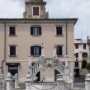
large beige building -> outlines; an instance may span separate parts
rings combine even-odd
[[[20,81],[24,81],[27,73],[28,71],[28,64],[29,54],[31,54],[32,58],[32,64],[34,64],[39,58],[41,54],[41,46],[43,42],[45,54],[45,58],[52,58],[53,56],[54,45],[56,45],[57,55],[60,60],[64,63],[66,59],[66,56],[67,54],[70,62],[70,72],[74,73],[73,72],[74,68],[74,26],[76,23],[78,19],[76,18],[49,18],[48,13],[45,9],[46,2],[45,2],[42,0],[26,0],[25,3],[25,10],[24,15],[23,13],[24,18],[16,18],[12,19],[8,18],[1,18],[0,21],[0,51],[1,69],[0,68],[2,74],[3,72],[5,76],[9,71],[14,77],[15,73],[18,73],[19,78],[20,76]],[[52,69],[49,73],[47,70],[46,77],[47,75],[47,80],[52,81],[54,80],[55,75],[55,71],[53,70]],[[41,76],[41,73],[39,73],[38,76]]]

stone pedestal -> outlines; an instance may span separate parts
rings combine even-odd
[[[9,73],[7,74],[6,83],[6,90],[12,90],[12,82],[13,80],[11,78],[11,74]]]
[[[88,74],[86,75],[85,84],[85,88],[86,90],[90,90],[90,74]]]
[[[64,83],[63,75],[59,74],[57,74],[57,78],[58,90],[65,90],[64,87],[65,81]]]
[[[15,75],[15,89],[19,89],[20,87],[19,88],[19,83],[18,79],[19,79],[16,73]]]
[[[5,79],[3,74],[2,73],[0,78],[1,82],[1,86],[2,90],[5,90]]]
[[[69,67],[66,67],[65,70],[65,80],[67,83],[70,82],[70,76]]]
[[[31,85],[32,79],[30,74],[27,74],[25,84],[26,82],[26,90],[31,90]]]

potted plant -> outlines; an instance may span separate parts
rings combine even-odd
[[[86,68],[89,72],[90,74],[90,63],[87,63]]]

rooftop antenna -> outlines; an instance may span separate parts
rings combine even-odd
[[[88,35],[88,27],[87,29],[87,37]]]
[[[83,41],[83,29],[81,33],[82,36],[81,37]]]

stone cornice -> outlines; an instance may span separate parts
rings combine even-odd
[[[35,19],[30,18],[32,19],[28,18],[0,18],[0,23],[6,22],[7,23],[25,23],[23,24],[32,23],[74,23],[75,24],[77,22],[78,18],[47,18],[41,19],[43,18]]]

